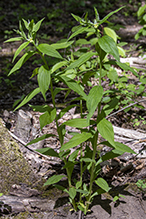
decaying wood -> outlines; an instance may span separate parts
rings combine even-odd
[[[122,128],[114,126],[113,125],[115,135],[121,136],[122,137],[126,137],[128,142],[128,137],[130,141],[132,139],[138,140],[146,138],[146,133],[142,133],[134,130]]]

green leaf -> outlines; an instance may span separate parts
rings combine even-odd
[[[81,128],[82,128],[86,127],[90,125],[88,121],[87,123],[87,119],[77,118],[73,119],[67,121],[62,124],[63,125],[67,125],[72,127]]]
[[[42,94],[46,102],[46,98],[45,94],[48,89],[49,89],[50,81],[50,73],[51,73],[48,69],[47,70],[45,66],[41,66],[39,69],[37,77],[39,86]]]
[[[68,41],[70,42],[65,42],[59,43],[51,44],[52,47],[57,50],[58,49],[64,49],[68,47],[73,44],[74,41]]]
[[[51,72],[51,74],[60,68],[66,65],[67,65],[68,62],[66,61],[62,61],[57,63],[52,67]]]
[[[139,76],[135,70],[131,67],[125,63],[122,63],[118,61],[112,60],[108,61],[107,64],[113,65],[117,65],[122,69],[126,71],[131,71],[135,76],[139,77]]]
[[[80,16],[74,15],[72,12],[71,14],[77,22],[81,22],[82,20],[82,18],[78,17]]]
[[[78,31],[76,31],[69,37],[68,41],[74,37],[84,32],[89,28],[87,27],[78,26],[80,27],[76,30]]]
[[[111,12],[102,19],[99,23],[99,25],[100,25],[106,21],[107,21],[107,19],[115,13],[116,13],[120,10],[126,6],[122,6],[124,7],[120,7],[120,8],[116,10]]]
[[[78,149],[74,151],[69,157],[69,161],[74,161],[77,157],[80,149]]]
[[[125,50],[121,47],[117,46],[119,53],[120,56],[125,57],[126,55]]]
[[[8,75],[9,76],[16,71],[21,68],[22,65],[32,56],[37,52],[29,51],[29,52],[24,54],[18,61],[11,70]]]
[[[79,59],[75,60],[72,64],[71,62],[71,65],[68,66],[66,70],[72,69],[78,67],[79,67],[84,63],[90,59],[94,54],[95,56],[95,53],[91,51],[89,52],[88,52],[80,56]]]
[[[104,118],[97,124],[97,128],[102,137],[106,139],[110,144],[111,142],[111,145],[115,146],[114,137],[114,133],[112,124],[107,120]]]
[[[29,142],[26,146],[36,143],[47,138],[51,137],[52,136],[56,136],[52,134],[45,134],[43,135],[42,136],[35,139]],[[44,149],[44,148],[43,147],[43,149]]]
[[[103,107],[104,112],[106,115],[106,116],[114,110],[112,109],[116,109],[115,108],[118,104],[119,103],[119,99],[115,97],[116,98],[112,98],[112,100],[107,104]]]
[[[115,149],[116,149],[120,151],[125,152],[136,154],[136,152],[134,152],[131,148],[126,145],[119,142],[115,142],[115,147],[114,145]]]
[[[47,147],[48,148],[43,148],[35,150],[42,154],[54,157],[59,157],[57,158],[61,157],[59,155],[54,149]],[[52,136],[56,136],[54,135],[50,135],[49,137]],[[46,138],[48,138],[47,136],[46,134]],[[48,135],[49,135],[49,134],[48,133]]]
[[[38,45],[37,49],[41,52],[49,56],[54,57],[60,59],[64,59],[62,57],[57,50],[55,50],[53,46],[46,44],[41,44],[39,45]]]
[[[21,107],[27,103],[36,95],[40,92],[40,88],[39,87],[35,89],[25,97],[25,99],[16,107],[14,111],[18,110],[17,109]]]
[[[64,177],[67,177],[64,175],[54,175],[48,179],[44,185],[45,186],[54,184],[58,182]]]
[[[126,64],[127,63],[116,62],[119,67],[126,71],[131,71],[135,76],[139,77],[139,76],[135,70],[131,67]]]
[[[93,136],[92,135],[91,133],[84,133],[84,132],[80,134],[77,134],[71,138],[68,142],[63,145],[60,150],[66,150],[74,147],[82,143],[83,142],[84,142]]]
[[[116,44],[117,40],[117,36],[118,37],[115,31],[108,27],[105,27],[104,30],[105,34],[111,37],[111,39],[112,37]]]
[[[69,196],[72,198],[70,199],[74,199],[76,195],[76,189],[74,187],[70,187],[72,188],[69,188]]]
[[[56,109],[55,108],[53,109],[49,112],[47,111],[39,117],[40,125],[40,127],[41,129],[48,124],[52,123],[56,117]]]
[[[107,192],[112,188],[110,187],[109,187],[108,183],[102,178],[97,178],[99,179],[95,180],[95,183],[101,188],[105,191]]]
[[[28,46],[30,42],[24,42],[24,43],[20,45],[20,46],[16,51],[13,59],[12,61],[13,63],[15,59],[19,54],[22,50]]]
[[[9,39],[4,42],[5,43],[17,41],[19,41],[23,40],[23,37],[16,37]]]
[[[75,92],[83,97],[84,100],[86,100],[87,96],[84,92],[80,84],[79,85],[76,81],[69,78],[65,76],[61,76],[60,76],[62,80],[63,78],[64,83],[67,84],[68,87]]]
[[[78,181],[76,184],[76,189],[80,188],[82,185],[82,181]]]
[[[38,31],[40,27],[42,22],[45,18],[42,19],[36,23],[33,27],[33,31],[36,32]]]
[[[145,12],[146,7],[146,3],[145,5],[140,7],[137,13],[137,15],[138,17],[142,16]]]
[[[47,111],[51,111],[53,109],[47,105],[41,105],[43,106],[39,105],[29,105],[33,110],[34,112],[38,112],[38,111],[42,113]]]
[[[60,111],[59,115],[57,117],[57,121],[59,119],[67,112],[72,108],[78,105],[74,104],[72,105],[70,105]]]
[[[118,50],[118,49],[114,40],[109,36],[106,35],[104,36],[103,37],[98,39],[98,43],[101,48],[107,53],[109,53],[114,56],[115,59],[119,61],[120,61]]]
[[[118,78],[118,76],[117,71],[113,68],[112,67],[108,70],[110,71],[107,71],[107,75],[110,80],[116,82]]]
[[[60,91],[64,90],[68,90],[68,88],[66,88],[56,87],[53,92],[54,96],[55,97]]]
[[[102,86],[94,86],[90,91],[88,96],[87,97],[86,105],[89,112],[89,114],[87,116],[88,122],[94,113],[99,103],[100,102],[103,95],[103,90]]]

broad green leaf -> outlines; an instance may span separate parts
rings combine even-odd
[[[83,45],[92,44],[90,42],[85,39],[80,39],[76,41],[76,45],[78,46],[79,44],[80,46]]]
[[[76,30],[78,31],[76,31],[69,37],[68,41],[74,37],[84,32],[88,29],[88,27],[84,27],[78,26],[80,27]]]
[[[40,127],[41,129],[48,124],[52,123],[56,117],[56,109],[55,108],[53,109],[49,112],[47,111],[39,117],[40,125]]]
[[[60,111],[59,115],[57,117],[57,121],[59,119],[67,112],[72,108],[78,105],[74,104],[72,105],[70,105]]]
[[[68,87],[72,90],[78,94],[83,97],[84,100],[86,100],[87,96],[84,92],[80,84],[77,83],[77,81],[71,79],[65,76],[60,76],[62,80],[63,78],[64,83],[67,84]]]
[[[16,71],[21,68],[22,65],[32,56],[37,52],[28,51],[30,52],[24,54],[18,61],[11,70],[8,75],[9,76]]]
[[[28,46],[30,42],[24,42],[24,43],[20,45],[20,46],[16,51],[13,59],[12,61],[13,63],[15,59],[19,54],[22,50]]]
[[[120,151],[125,152],[136,154],[131,148],[126,145],[119,142],[115,142],[115,147],[114,145],[115,149],[116,149]]]
[[[102,98],[103,94],[103,90],[102,86],[94,86],[90,91],[88,96],[87,97],[86,105],[89,112],[89,114],[87,116],[88,122],[94,113],[98,105]]]
[[[76,184],[76,189],[80,188],[82,185],[82,181],[78,181]]]
[[[111,39],[112,37],[116,44],[117,40],[117,36],[118,37],[115,31],[112,29],[108,27],[105,27],[104,30],[105,34],[111,37]]]
[[[100,19],[99,25],[101,25],[103,23],[107,21],[107,19],[115,13],[116,13],[120,10],[126,6],[122,6],[124,7],[120,7],[120,8],[116,10],[111,12],[107,15],[101,20]]]
[[[102,178],[97,178],[99,179],[95,180],[96,184],[105,191],[107,192],[112,188],[110,187],[109,187],[108,183]]]
[[[67,65],[68,62],[66,61],[61,61],[63,62],[59,62],[54,65],[51,70],[51,74],[60,68],[66,65]]]
[[[52,47],[57,50],[58,49],[64,49],[68,47],[73,44],[74,41],[68,41],[70,42],[65,42],[59,43],[51,44]]]
[[[23,37],[16,37],[9,39],[4,42],[5,43],[17,41],[19,41],[23,40]]]
[[[59,155],[54,149],[47,147],[48,148],[43,148],[35,150],[42,154],[54,157],[58,157],[59,159]],[[51,135],[49,134],[47,135],[46,136],[47,139],[48,137],[48,135],[50,135],[49,138],[50,136],[54,136],[56,135]]]
[[[64,90],[68,90],[68,88],[64,88],[56,87],[53,92],[54,96],[55,97],[60,91]]]
[[[74,151],[69,157],[69,161],[74,161],[77,157],[80,149],[78,149]]]
[[[22,19],[26,29],[28,30],[29,28],[29,23],[24,19]]]
[[[67,121],[63,123],[63,125],[67,125],[73,127],[79,128],[83,128],[89,126],[90,125],[88,121],[87,123],[87,119],[77,118],[73,119]]]
[[[126,71],[131,71],[135,76],[139,77],[139,76],[135,70],[131,67],[126,64],[127,63],[122,63],[118,61],[112,60],[111,60],[107,62],[108,64],[113,65],[117,65],[122,69]]]
[[[114,158],[119,156],[123,154],[125,152],[120,151],[113,149],[115,150],[112,150],[108,152],[104,155],[101,157],[100,158],[97,162],[96,165],[98,165],[103,162]]]
[[[24,100],[14,109],[16,110],[24,105],[30,101],[33,97],[39,93],[40,93],[40,88],[39,87],[35,89],[24,98]]]
[[[110,80],[116,82],[118,78],[118,76],[117,71],[113,68],[112,67],[108,70],[110,71],[107,71],[107,75]]]
[[[116,62],[119,67],[126,71],[131,71],[135,76],[139,76],[135,70],[131,67],[126,64],[127,63],[123,63],[116,61],[118,62]]]
[[[115,108],[118,104],[119,103],[119,99],[117,98],[112,98],[112,100],[107,104],[103,107],[104,112],[106,115],[106,116],[114,110],[112,109],[116,109]]]
[[[62,146],[60,150],[66,150],[74,147],[82,143],[83,142],[84,142],[93,136],[92,135],[91,133],[87,133],[83,132],[84,133],[78,134],[74,136],[66,143]]]
[[[50,111],[53,109],[47,105],[41,105],[43,106],[39,105],[29,105],[33,110],[35,112],[41,112],[42,113],[46,111]]]
[[[111,145],[115,146],[114,137],[114,133],[112,124],[107,120],[104,118],[97,124],[97,128],[102,137],[106,139]]]
[[[88,195],[90,193],[88,191],[79,189],[76,189],[76,191],[85,195]],[[80,204],[82,204],[81,202]]]
[[[54,184],[58,182],[64,177],[67,177],[64,175],[54,175],[48,179],[45,183],[44,186],[50,185]]]
[[[42,22],[45,18],[42,19],[36,23],[33,27],[33,31],[36,32],[38,31]]]
[[[72,198],[70,199],[74,199],[76,195],[76,189],[74,187],[70,187],[72,188],[69,188],[69,196]]]
[[[72,69],[78,67],[79,67],[84,63],[90,59],[94,54],[95,56],[95,53],[91,51],[89,52],[88,52],[80,56],[79,59],[75,60],[72,64],[71,62],[71,65],[68,66],[66,70]]]
[[[104,36],[103,37],[98,39],[98,43],[101,48],[107,53],[109,53],[114,56],[115,59],[119,61],[120,61],[118,50],[118,49],[115,42],[110,36],[106,35]]]
[[[74,15],[72,12],[71,14],[77,22],[81,22],[82,20],[82,18],[78,17],[80,16]]]
[[[52,134],[46,134],[42,135],[42,136],[35,139],[29,142],[26,146],[29,145],[36,143],[47,138],[48,138],[52,136],[56,136]],[[44,147],[43,149],[45,149]]]
[[[140,7],[137,13],[137,15],[138,17],[142,16],[145,12],[146,7],[146,3],[145,5]]]
[[[107,192],[112,188],[110,187],[109,187],[108,183],[102,178],[97,178],[99,179],[95,180],[96,184],[102,189]]]
[[[38,72],[39,68],[35,68],[33,71],[32,75],[31,75],[30,79],[34,77],[34,76],[38,74]]]
[[[60,59],[64,59],[62,57],[57,50],[54,49],[54,47],[48,44],[41,44],[39,45],[38,45],[37,49],[41,52],[49,56],[54,57]]]
[[[64,138],[66,131],[65,126],[60,125],[60,126],[57,127],[57,131],[59,136],[59,140],[61,145],[62,146],[64,142]]]
[[[94,7],[95,14],[96,22],[98,23],[100,19],[99,16],[99,14],[96,8]]]
[[[117,46],[119,53],[120,56],[125,57],[126,55],[125,50],[121,47]]]
[[[37,77],[38,83],[42,94],[46,102],[46,98],[45,94],[48,89],[49,89],[50,81],[50,73],[51,73],[47,68],[46,70],[45,66],[41,66],[39,69]]]

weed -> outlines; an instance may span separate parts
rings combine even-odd
[[[41,57],[43,64],[34,70],[32,76],[37,75],[38,87],[25,97],[15,110],[27,103],[36,95],[41,92],[46,102],[46,92],[49,90],[52,98],[52,107],[47,105],[31,106],[34,111],[38,111],[42,113],[39,119],[41,130],[45,126],[55,121],[57,129],[57,136],[53,133],[44,135],[31,141],[27,145],[31,144],[52,136],[56,136],[60,142],[60,148],[58,152],[51,148],[47,148],[37,149],[40,153],[59,158],[64,162],[64,168],[67,174],[54,175],[48,179],[44,185],[48,186],[52,185],[69,194],[69,200],[75,211],[80,210],[86,214],[92,202],[94,197],[103,193],[108,192],[111,188],[106,181],[100,176],[101,168],[101,163],[105,161],[123,154],[124,152],[135,153],[134,151],[124,144],[114,141],[114,133],[112,125],[106,118],[117,106],[119,101],[116,96],[112,98],[102,106],[102,102],[106,95],[102,83],[105,79],[115,83],[118,79],[118,74],[113,66],[117,65],[126,71],[130,71],[138,77],[137,72],[127,65],[120,62],[119,54],[122,49],[117,42],[117,35],[113,30],[107,27],[103,28],[102,24],[106,22],[108,18],[121,9],[112,12],[100,20],[98,12],[94,7],[95,14],[95,18],[92,22],[88,18],[88,14],[83,18],[73,14],[72,15],[79,25],[72,28],[72,33],[67,40],[51,44],[44,43],[40,44],[36,38],[36,34],[40,27],[43,19],[35,24],[33,20],[29,22],[23,19],[23,23],[28,33],[24,32],[21,21],[19,24],[19,28],[16,32],[20,37],[11,38],[5,42],[19,41],[23,40],[23,42],[14,55],[13,61],[15,61],[22,50],[28,47],[27,51],[23,55],[16,63],[9,73],[10,76],[17,70],[31,57],[37,54]],[[57,108],[55,98],[58,93],[62,91],[66,92],[65,99],[72,90],[77,94],[77,97],[64,104],[64,108],[57,115]],[[78,107],[80,114],[80,118],[71,119],[61,124],[57,121],[73,107]],[[70,133],[72,137],[68,142],[64,143],[64,138],[66,131],[66,126],[74,127],[79,131]],[[103,156],[98,149],[100,144],[105,145],[112,149]],[[80,173],[78,178],[73,177],[73,172],[76,165],[80,165]],[[58,184],[60,180],[65,177],[68,179],[68,187],[63,187]],[[63,83],[66,87],[53,87],[53,81],[58,81]],[[85,38],[79,41],[72,40],[80,34],[86,34]],[[78,51],[71,49],[74,43],[75,43],[81,45]],[[67,54],[64,58],[59,51],[68,48]],[[84,179],[86,172],[89,176],[89,182],[85,182]],[[92,79],[95,79],[97,84],[91,87]],[[99,134],[106,140],[99,142]],[[111,61],[108,57],[109,54],[116,59]],[[93,119],[93,114],[96,114],[96,119]],[[29,44],[33,45],[29,51]],[[52,64],[50,57],[54,59]],[[88,85],[88,92],[85,91]],[[116,196],[115,200],[121,196]],[[109,93],[113,91],[109,89]],[[87,46],[83,47],[86,43]]]

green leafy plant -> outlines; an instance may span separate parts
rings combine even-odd
[[[146,4],[142,6],[141,6],[138,11],[137,14],[138,19],[140,24],[144,26],[138,31],[138,32],[135,36],[136,41],[138,39],[139,39],[140,36],[146,36]]]
[[[103,28],[102,24],[106,22],[108,18],[121,9],[111,12],[100,21],[99,15],[95,7],[95,18],[93,22],[88,19],[88,13],[84,18],[71,14],[80,25],[73,27],[71,36],[65,41],[52,44],[40,44],[36,38],[36,34],[39,29],[43,19],[35,24],[33,20],[30,23],[23,19],[23,23],[28,33],[24,32],[22,22],[19,23],[19,30],[15,31],[21,36],[7,40],[6,42],[10,42],[23,40],[24,41],[17,50],[14,55],[13,62],[18,57],[19,53],[31,44],[34,46],[19,59],[11,70],[9,76],[16,71],[31,57],[39,54],[44,63],[33,71],[32,77],[37,75],[38,87],[28,94],[16,108],[16,110],[31,100],[36,95],[41,92],[46,101],[46,92],[50,92],[52,99],[53,107],[47,105],[31,106],[34,111],[38,111],[42,113],[39,119],[41,129],[48,124],[55,121],[58,135],[50,134],[46,134],[29,142],[27,145],[31,144],[52,136],[59,138],[60,144],[60,148],[58,152],[51,148],[44,148],[36,150],[43,154],[59,158],[64,162],[64,168],[67,174],[54,175],[48,179],[44,185],[48,186],[52,185],[69,194],[69,200],[76,212],[79,209],[86,214],[95,196],[109,191],[111,188],[106,181],[100,174],[101,170],[101,163],[118,156],[125,152],[136,153],[124,144],[114,141],[114,133],[112,125],[106,118],[115,108],[118,103],[116,98],[112,99],[102,107],[102,101],[106,95],[102,86],[102,82],[108,78],[113,81],[116,81],[118,77],[117,73],[112,66],[117,65],[126,71],[131,71],[136,75],[138,74],[127,65],[120,62],[119,53],[119,46],[117,43],[117,36],[113,30],[109,28]],[[76,40],[72,40],[80,34],[86,34],[86,37],[93,36],[92,40],[87,41],[89,49],[81,50],[74,54],[73,50],[68,50],[67,56],[63,57],[59,51],[71,47]],[[78,96],[68,102],[63,104],[66,106],[57,115],[57,110],[55,98],[58,93],[66,90],[65,99],[72,90]],[[80,118],[72,119],[60,124],[59,119],[72,108],[75,107],[79,108],[80,114]],[[66,131],[66,126],[74,127],[78,130],[69,134],[73,137],[68,142],[64,142],[64,138]],[[103,155],[100,152],[100,144],[110,147],[110,151]],[[65,177],[68,179],[68,186],[65,187],[58,184],[60,180]],[[58,81],[64,83],[67,88],[55,87],[53,85],[54,81]],[[72,177],[76,165],[80,166],[80,174],[76,176]],[[48,62],[48,58],[53,57],[56,62],[52,65]],[[96,79],[97,85],[91,87],[91,78]],[[111,61],[107,58],[109,54],[116,59]],[[99,141],[100,134],[105,140],[102,142]],[[90,91],[84,92],[88,85]],[[93,119],[93,114],[96,114],[96,119]],[[89,180],[85,181],[87,173]],[[114,200],[117,200],[118,195]]]
[[[135,119],[134,120],[134,126],[139,126],[140,124],[145,125],[146,123],[145,119],[141,116],[140,115],[138,120],[137,118]]]
[[[146,191],[146,180],[145,179],[141,180],[142,179],[138,180],[136,184],[141,191]]]

